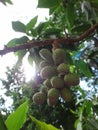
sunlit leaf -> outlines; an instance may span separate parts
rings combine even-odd
[[[50,1],[46,0],[38,0],[38,7],[41,8],[50,8],[58,5],[59,6],[61,2],[61,0],[48,0]]]
[[[15,38],[11,40],[7,43],[7,47],[12,47],[16,45],[17,44],[23,44],[27,43],[28,39],[29,41],[28,37],[24,36],[23,37],[17,38]]]
[[[37,21],[38,17],[39,16],[35,16],[34,18],[30,20],[30,21],[26,26],[26,30],[28,31],[34,27]]]
[[[30,117],[35,124],[36,124],[38,129],[36,130],[61,130],[57,128],[50,124],[46,124],[46,123],[36,119],[35,117],[31,116]]]
[[[33,61],[34,61],[32,56],[30,55],[28,55],[28,61],[30,65],[33,65]]]
[[[7,47],[12,47],[16,45],[17,38],[15,38],[11,40],[7,43]]]
[[[7,122],[5,122],[8,129],[9,130],[20,130],[20,129],[26,120],[26,115],[28,111],[28,101],[25,102],[17,108],[17,110],[10,115],[9,116],[6,121]]]
[[[26,33],[26,28],[24,24],[19,21],[13,21],[12,23],[12,27],[15,31],[20,32]]]

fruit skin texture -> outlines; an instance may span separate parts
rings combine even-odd
[[[45,94],[41,92],[36,92],[33,96],[32,98],[34,103],[37,105],[40,105],[44,103],[46,99],[46,94]]]
[[[57,65],[64,62],[64,61],[66,57],[65,51],[63,49],[57,48],[59,49],[55,49],[53,52],[53,59],[55,64]]]
[[[65,63],[60,63],[62,64],[58,65],[57,70],[60,75],[64,75],[68,73],[69,73],[69,66]]]
[[[75,86],[79,84],[79,79],[78,75],[74,74],[70,74],[72,73],[65,75],[64,78],[65,85],[69,87],[71,86]]]
[[[40,74],[41,78],[44,79],[51,78],[51,77],[56,75],[57,73],[57,71],[55,67],[51,66],[45,66],[45,67],[41,69]]]
[[[48,95],[47,102],[49,106],[55,106],[57,103],[60,95],[60,91],[59,90],[55,88],[51,88],[48,92]]]
[[[46,79],[43,83],[46,87],[47,85],[47,89],[53,88],[52,87],[50,80],[51,79]]]
[[[50,81],[51,81],[51,83],[52,87],[56,88],[60,89],[58,88],[63,88],[64,86],[64,80],[57,76],[53,76]]]
[[[42,69],[44,67],[49,65],[50,64],[46,61],[42,60],[39,65],[39,68]]]
[[[44,59],[46,61],[48,61],[52,63],[53,63],[52,54],[48,49],[43,48],[43,50],[42,48],[39,52],[39,54],[43,60]]]
[[[67,101],[65,102],[70,102],[72,98],[72,94],[70,90],[66,88],[63,88],[60,93],[62,98],[63,98],[63,100]]]

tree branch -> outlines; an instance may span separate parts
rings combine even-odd
[[[98,23],[94,25],[90,28],[77,38],[69,38],[71,37],[65,38],[61,38],[53,39],[49,39],[41,41],[31,41],[28,43],[22,45],[11,47],[9,47],[5,46],[3,50],[0,50],[0,55],[4,55],[11,52],[15,52],[21,50],[28,49],[38,46],[42,46],[49,45],[53,44],[53,43],[55,40],[59,43],[65,44],[69,45],[67,44],[73,44],[77,42],[79,42],[83,40],[89,36],[89,35],[93,33],[96,28],[98,28]]]

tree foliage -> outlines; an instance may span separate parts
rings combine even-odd
[[[38,0],[38,4],[37,8],[49,8],[49,19],[45,19],[47,20],[38,24],[37,23],[38,16],[36,16],[30,20],[26,25],[20,21],[12,21],[12,28],[17,32],[22,32],[23,36],[19,38],[15,38],[9,41],[4,49],[5,50],[0,50],[0,55],[3,55],[9,52],[14,52],[18,56],[18,60],[16,65],[14,66],[12,70],[8,69],[7,73],[7,80],[1,80],[6,89],[6,95],[11,97],[13,100],[13,102],[11,110],[13,111],[21,104],[27,99],[30,99],[30,103],[28,113],[30,115],[35,116],[30,118],[35,122],[39,123],[44,124],[42,128],[39,125],[39,129],[44,129],[43,127],[46,127],[46,129],[53,127],[45,125],[43,122],[54,125],[55,127],[66,130],[97,130],[98,128],[98,68],[98,0],[85,0],[87,1],[79,0],[49,0],[51,1],[43,0]],[[64,101],[60,99],[57,105],[52,107],[47,104],[47,102],[41,105],[37,105],[32,101],[32,97],[36,92],[40,91],[41,85],[43,83],[43,79],[40,76],[40,69],[39,65],[41,60],[42,60],[39,53],[42,48],[48,49],[52,54],[55,49],[59,48],[63,48],[66,53],[66,59],[70,67],[71,73],[76,73],[80,78],[80,84],[73,87],[71,87],[72,96],[72,100],[69,102]],[[36,66],[36,74],[35,78],[28,82],[26,82],[23,74],[20,70],[22,61],[24,57],[29,52],[28,59],[29,63],[35,62]],[[28,116],[26,121],[21,129],[26,130],[37,129]],[[87,86],[85,90],[85,84],[80,85],[84,80]],[[2,100],[1,105],[4,101],[3,99],[1,96]],[[34,119],[37,118],[38,120]]]

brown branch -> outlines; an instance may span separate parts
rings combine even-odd
[[[89,36],[89,35],[93,33],[96,28],[98,28],[98,23],[94,25],[90,28],[77,38],[69,38],[71,37],[67,38],[63,38],[51,39],[40,41],[30,41],[30,43],[27,43],[22,45],[11,47],[7,47],[7,46],[2,50],[0,50],[0,55],[4,55],[11,52],[15,52],[19,50],[29,49],[34,47],[39,46],[51,45],[55,40],[59,43],[66,44],[73,44],[77,42],[79,42],[83,40]]]

